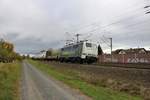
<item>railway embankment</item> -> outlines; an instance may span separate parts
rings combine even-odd
[[[128,93],[132,95],[138,95],[142,96],[145,100],[149,100],[150,98],[149,93],[150,95],[150,77],[149,79],[150,73],[150,69],[148,69],[148,66],[144,66],[144,68],[142,68],[143,64],[142,66],[137,65],[138,67],[138,68],[133,64],[127,67],[128,66],[122,67],[124,66],[108,66],[92,65],[74,64],[64,63],[48,62],[44,62],[47,63],[49,65],[53,66],[57,66],[54,68],[61,72],[63,71],[65,72],[66,70],[73,71],[83,80],[91,84],[98,86],[100,86],[113,89],[114,90]]]

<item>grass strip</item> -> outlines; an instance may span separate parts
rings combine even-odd
[[[21,99],[19,97],[19,89],[18,85],[19,86],[21,70],[21,66],[19,62],[16,62],[12,63],[0,63],[0,100],[17,100]]]

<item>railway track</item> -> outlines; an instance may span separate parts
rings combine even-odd
[[[122,68],[133,69],[137,69],[146,70],[150,70],[150,67],[142,67],[144,68],[138,67],[125,67],[119,66],[115,66],[115,68]]]
[[[115,65],[117,64],[113,65],[107,65],[93,64],[84,64],[70,63],[61,63],[59,64],[71,65],[80,66],[84,66],[94,68],[113,68],[126,69],[131,70],[129,69],[134,70],[150,70],[150,65],[147,64],[143,65],[137,65],[139,66],[135,65],[131,65],[133,66],[129,65],[131,66],[121,64]],[[56,63],[55,61],[54,63]],[[57,61],[57,63],[58,63],[58,62]]]
[[[123,69],[127,69],[131,70],[129,69],[142,70],[150,70],[150,64],[113,64],[115,63],[111,64],[112,63],[106,64],[100,64],[96,63],[92,64],[86,64],[72,63],[69,62],[67,63],[62,62],[64,63],[61,62],[61,63],[58,61],[52,60],[54,61],[45,61],[47,62],[58,63],[62,64],[75,65],[82,66],[91,67],[102,68],[106,68],[104,67],[109,68],[116,68]],[[45,62],[44,60],[40,60],[40,61],[44,61]]]
[[[150,70],[150,66],[143,66],[145,67],[141,66],[126,66],[128,65],[124,66],[120,66],[116,65],[117,66],[114,65],[110,66],[104,65],[92,64],[93,65],[97,66],[101,66],[109,68],[109,67],[114,68],[121,68],[128,69],[132,69],[145,70]]]

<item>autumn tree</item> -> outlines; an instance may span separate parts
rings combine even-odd
[[[14,50],[14,45],[11,43],[7,42],[3,40],[0,40],[0,61],[3,62],[10,62],[16,59],[20,58],[20,57]]]

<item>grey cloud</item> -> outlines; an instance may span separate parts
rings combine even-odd
[[[71,37],[65,35],[65,32],[70,32],[72,38],[75,33],[88,33],[83,35],[85,38],[87,34],[92,34],[91,39],[98,41],[100,36],[104,35],[107,37],[113,37],[114,44],[114,48],[121,47],[131,47],[136,46],[137,42],[140,41],[142,47],[148,47],[150,43],[148,37],[150,36],[150,32],[149,28],[150,24],[150,19],[148,14],[144,16],[145,10],[142,8],[145,4],[144,0],[12,0],[0,0],[0,33],[0,37],[4,37],[8,40],[12,41],[15,45],[18,52],[31,52],[38,51],[44,49],[51,48],[60,48],[64,43],[60,41]],[[98,27],[101,27],[97,30],[92,32],[87,32],[94,29]],[[97,24],[93,24],[89,27],[86,26],[87,22],[89,24],[93,23],[93,22]],[[100,28],[107,25],[109,25],[107,28]],[[104,34],[103,30],[110,32]],[[79,32],[78,30],[81,26],[81,30]],[[108,49],[108,47],[104,47],[104,49]],[[113,23],[112,25],[108,24]]]
[[[39,52],[41,50],[46,50],[50,48],[54,48],[59,47],[61,43],[57,41],[50,42],[48,41],[44,41],[40,38],[29,37],[22,39],[18,39],[12,42],[18,47],[16,50],[21,53],[37,52]]]

